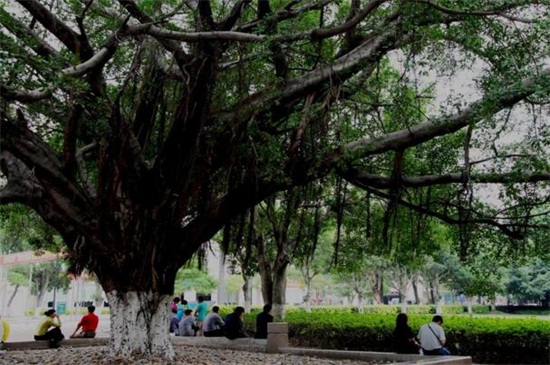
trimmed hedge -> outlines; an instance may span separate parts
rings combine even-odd
[[[462,355],[471,356],[476,363],[506,364],[550,364],[549,348],[550,322],[536,319],[480,318],[446,316],[444,326],[447,338],[448,347],[454,355]],[[395,325],[395,315],[333,313],[320,315],[315,313],[288,313],[287,320],[290,330],[289,336],[294,346],[314,348],[393,352],[393,341],[392,332]],[[409,321],[413,331],[417,332],[421,325],[432,320],[430,315],[411,315]]]
[[[550,321],[533,318],[520,319],[507,317],[493,318],[445,314],[454,311],[460,313],[461,306],[443,306],[444,326],[448,347],[454,355],[471,356],[476,363],[504,364],[550,364]],[[302,308],[288,307],[285,321],[289,323],[289,336],[292,345],[301,347],[348,350],[393,352],[393,332],[396,314],[400,312],[400,306],[365,306],[370,312],[381,311],[387,313],[357,313],[357,308],[350,306],[337,306],[315,307],[312,313],[306,313]],[[433,306],[408,306],[409,324],[416,333],[420,326],[431,321],[433,314],[415,314],[429,312]],[[253,333],[255,329],[255,316],[261,311],[261,307],[254,307],[251,313],[246,313],[244,317],[246,331]],[[231,312],[234,307],[224,306],[220,311],[223,316]],[[488,313],[488,306],[473,306],[479,310],[487,308]]]

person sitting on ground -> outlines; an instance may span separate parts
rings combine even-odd
[[[270,314],[272,307],[269,303],[263,306],[263,311],[257,315],[256,320],[256,332],[254,337],[258,339],[267,339],[267,331],[268,323],[273,322],[274,317]]]
[[[179,336],[195,336],[195,320],[193,316],[193,311],[190,309],[186,309],[184,312],[184,316],[179,323],[178,328],[179,326],[178,330]]]
[[[59,348],[59,341],[63,340],[64,336],[61,330],[61,323],[59,315],[57,315],[55,309],[50,309],[43,313],[46,317],[40,322],[34,335],[34,339],[37,341],[42,341],[46,340],[49,341],[49,348]],[[53,327],[51,331],[49,327]]]
[[[224,335],[224,327],[225,323],[218,313],[220,308],[217,306],[213,306],[211,312],[207,316],[204,322],[203,327],[203,333],[205,337],[220,337]]]
[[[72,335],[69,337],[74,338],[95,338],[99,320],[98,316],[94,313],[95,311],[95,306],[91,305],[93,306],[88,306],[88,314],[84,315],[81,319]],[[81,332],[77,334],[77,332],[81,327]]]
[[[250,337],[246,333],[243,328],[244,327],[242,318],[245,311],[243,307],[239,306],[234,309],[234,311],[225,318],[225,336],[229,339],[233,339]]]
[[[179,328],[179,321],[177,315],[177,309],[172,308],[171,310],[173,314],[173,316],[171,319],[169,329],[169,333],[174,335],[177,336],[179,335],[178,326]]]
[[[396,326],[393,333],[394,337],[395,349],[397,353],[406,354],[419,354],[420,345],[417,341],[412,329],[408,324],[408,316],[404,313],[399,313],[396,319]]]
[[[450,355],[450,352],[444,347],[446,342],[445,334],[443,329],[441,326],[443,323],[443,318],[439,315],[435,315],[433,318],[431,323],[423,325],[420,329],[418,334],[418,338],[420,342],[422,349],[424,355]]]
[[[2,319],[0,315],[0,322],[1,320],[0,329],[0,346],[1,344],[0,350],[0,354],[7,352],[4,349],[4,344],[7,340],[9,336],[10,330],[10,326],[8,322],[3,318]]]

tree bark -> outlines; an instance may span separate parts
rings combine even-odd
[[[311,278],[304,276],[306,291],[306,293],[304,297],[304,303],[306,312],[310,313],[312,311],[311,306]]]
[[[413,279],[412,282],[412,286],[415,299],[415,304],[421,304],[420,302],[420,298],[418,290],[417,282],[416,279]]]
[[[286,275],[286,269],[287,265],[285,265],[274,272],[273,277],[273,294],[272,311],[274,317],[281,320],[285,318],[286,292],[286,282],[287,284]]]
[[[94,305],[98,308],[104,307],[103,306],[103,299],[101,299],[103,290],[100,283],[96,280],[95,281],[95,288],[94,301]]]
[[[21,285],[17,284],[7,304],[8,311],[17,293],[20,286]]]
[[[156,356],[166,359],[174,359],[174,351],[170,339],[168,330],[170,317],[169,308],[170,296],[157,294],[151,291],[132,291],[124,293],[115,291],[106,292],[111,311],[110,319],[111,323],[111,336],[109,350],[111,356],[120,356],[128,358],[133,354],[139,353]]]
[[[46,290],[48,286],[49,282],[49,274],[45,271],[41,276],[40,285],[38,289],[36,307],[40,307],[46,293]]]
[[[242,289],[243,289],[244,301],[244,305],[245,311],[246,313],[250,313],[252,304],[252,292],[251,277],[247,276],[245,277],[244,278],[244,283]]]
[[[377,304],[382,304],[383,302],[383,294],[382,290],[383,286],[383,278],[381,274],[376,272],[375,277],[375,281],[373,287],[373,295],[374,299]]]

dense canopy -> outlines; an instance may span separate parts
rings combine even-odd
[[[113,329],[131,340],[112,339],[114,352],[126,354],[137,349],[172,357],[166,326],[165,304],[172,293],[176,272],[201,245],[238,214],[280,191],[309,183],[332,173],[386,201],[387,221],[398,206],[454,224],[486,224],[515,239],[525,240],[532,228],[548,230],[545,216],[548,205],[548,123],[550,0],[480,0],[460,1],[428,0],[274,1],[118,0],[0,1],[0,128],[1,204],[20,203],[29,206],[61,234],[78,269],[88,269],[97,275],[113,307]]]

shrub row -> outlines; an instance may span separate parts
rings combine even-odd
[[[312,312],[317,313],[361,313],[384,314],[397,314],[401,312],[401,305],[370,305],[359,308],[361,307],[353,306],[312,306]],[[436,305],[407,305],[407,313],[412,314],[435,314],[437,309]],[[469,312],[467,306],[461,305],[442,305],[442,314],[461,314]],[[473,305],[472,308],[473,313],[478,314],[488,314],[491,310],[491,305]],[[287,313],[296,313],[294,312],[306,313],[305,308],[301,306],[289,306],[285,309]],[[261,311],[261,307],[255,307],[252,308],[252,312],[257,312]],[[227,310],[231,311],[231,307],[224,306]]]
[[[444,316],[444,324],[449,348],[453,354],[471,356],[476,363],[508,364],[533,364],[550,363],[549,347],[550,333],[550,322],[536,319],[486,318],[474,318],[462,316]],[[349,350],[393,352],[393,338],[392,333],[395,323],[395,316],[384,314],[334,313],[308,313],[288,312],[286,320],[289,324],[289,334],[292,345],[302,347]],[[409,322],[414,331],[418,331],[421,325],[430,322],[432,315],[411,315]],[[253,314],[246,316],[247,327],[253,327]]]

